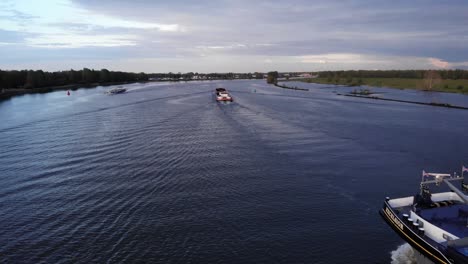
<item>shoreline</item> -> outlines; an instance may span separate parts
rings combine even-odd
[[[424,81],[423,79],[399,78],[348,78],[350,79],[341,78],[330,82],[328,78],[307,78],[309,79],[295,80],[289,80],[292,81],[297,81],[307,83],[314,83],[327,85],[353,87],[367,86],[374,88],[387,88],[405,90],[405,89],[416,90],[426,92],[435,92],[454,93],[468,95],[468,80],[464,79],[459,79],[455,80],[449,79],[445,79],[430,90],[424,89],[422,85]]]
[[[274,86],[285,89],[297,90],[304,91],[309,91],[309,89],[305,88],[291,87],[287,86],[284,84],[282,84],[274,83]]]
[[[127,84],[136,83],[161,82],[178,82],[201,81],[216,81],[220,79],[211,79],[209,80],[156,80],[138,81],[116,82],[99,83],[81,84],[71,84],[59,86],[46,87],[36,88],[31,89],[19,88],[3,89],[3,93],[0,87],[0,101],[9,99],[15,96],[18,96],[28,94],[46,93],[55,91],[66,90],[75,90],[83,88],[94,88],[100,86],[107,86]],[[250,80],[248,79],[228,79],[231,80]]]
[[[468,110],[468,107],[453,105],[446,103],[441,103],[429,102],[431,103],[424,102],[405,100],[398,99],[382,98],[374,96],[369,96],[354,94],[342,94],[338,93],[337,95],[342,96],[352,97],[359,98],[369,99],[386,101],[397,102],[410,104],[425,105],[430,106],[441,107],[457,109]]]
[[[101,83],[79,84],[72,84],[60,86],[45,87],[30,89],[23,89],[25,88],[17,89],[4,89],[3,92],[0,89],[0,101],[9,99],[15,96],[23,95],[28,94],[47,93],[55,91],[66,90],[76,90],[82,88],[94,88],[100,86],[108,86],[126,84],[141,82],[149,82],[147,81],[132,81],[130,82],[115,82]]]

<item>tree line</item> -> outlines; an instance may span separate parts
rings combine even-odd
[[[248,73],[235,73],[231,72],[225,73],[201,73],[195,72],[180,73],[182,72],[174,73],[170,72],[168,73],[153,73],[149,74],[149,77],[158,80],[166,79],[171,80],[179,80],[214,79],[226,80],[237,79],[262,79],[264,74],[260,72]]]
[[[348,71],[326,71],[318,72],[318,77],[323,78],[335,79],[340,78],[400,78],[423,79],[426,77],[428,70],[350,70]],[[432,72],[436,72],[441,79],[468,79],[468,70],[463,70],[458,69],[454,70],[431,70]]]
[[[147,81],[149,77],[144,73],[136,73],[116,71],[110,71],[106,69],[97,70],[85,68],[81,70],[75,70],[50,72],[39,70],[14,70],[6,71],[0,70],[0,88],[10,89],[15,88],[33,89],[35,88],[61,86],[73,84],[82,84],[84,85],[98,83],[126,82],[141,81]]]

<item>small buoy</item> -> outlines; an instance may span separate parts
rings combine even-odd
[[[70,91],[67,91],[67,95],[70,96]]]

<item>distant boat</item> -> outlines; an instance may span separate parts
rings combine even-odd
[[[126,89],[125,88],[117,87],[119,88],[114,88],[108,91],[109,94],[118,94],[126,92]]]
[[[233,98],[232,97],[225,88],[216,88],[215,95],[216,93],[216,101],[221,102],[227,102],[225,101],[232,102],[233,100]]]

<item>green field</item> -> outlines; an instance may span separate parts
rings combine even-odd
[[[336,84],[354,86],[365,85],[377,87],[385,87],[401,89],[411,89],[428,90],[424,88],[424,79],[396,78],[341,78],[337,79],[319,78],[302,79],[301,81],[309,83],[332,84]],[[441,80],[433,86],[432,91],[468,94],[468,80],[464,79],[454,80],[449,79],[445,80]]]

